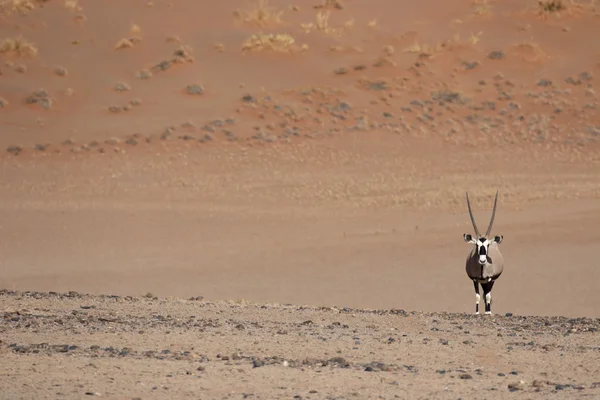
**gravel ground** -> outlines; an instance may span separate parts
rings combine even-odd
[[[201,297],[189,299],[95,295],[68,293],[19,292],[3,290],[0,294],[0,352],[3,362],[0,384],[0,398],[80,398],[90,396],[124,399],[174,398],[255,399],[434,398],[447,399],[468,398],[600,398],[600,319],[505,315],[479,316],[465,314],[412,312],[401,310],[370,310],[273,304],[252,304],[244,301],[212,302]]]

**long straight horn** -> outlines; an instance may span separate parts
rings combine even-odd
[[[472,222],[473,227],[477,236],[478,239],[480,236],[475,220],[473,215],[472,212],[469,199],[468,192],[466,192],[466,197],[470,218]]]
[[[489,225],[487,229],[486,236],[487,238],[490,235],[494,220],[495,216],[496,209],[498,196],[498,190],[495,197],[495,198],[493,210]]]

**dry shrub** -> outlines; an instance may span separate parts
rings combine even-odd
[[[0,0],[0,12],[6,15],[9,15],[16,12],[17,13],[26,14],[35,9],[36,7],[33,1],[29,0]]]
[[[440,43],[434,44],[436,45],[422,44],[417,42],[403,50],[407,52],[418,54],[422,57],[431,57],[435,54],[445,50],[457,50],[470,47],[478,43],[482,34],[482,32],[475,34],[471,33],[469,37],[465,40],[461,39],[460,34],[457,33],[453,35],[452,39],[446,40]]]
[[[32,58],[38,55],[38,50],[36,46],[32,43],[21,37],[16,38],[5,38],[0,44],[0,54],[15,55],[19,57],[28,57]]]
[[[246,23],[262,27],[280,24],[282,23],[281,18],[283,11],[278,10],[273,7],[269,6],[269,0],[258,0],[249,11],[238,10],[234,11],[234,16]]]
[[[64,4],[65,8],[66,8],[72,11],[81,11],[82,9],[83,8],[79,6],[78,1],[79,0],[65,0]]]
[[[295,44],[295,39],[290,34],[271,34],[273,33],[266,34],[260,33],[262,34],[255,34],[246,39],[242,45],[242,51],[257,51],[268,50],[276,52],[287,52],[287,53],[299,50],[305,50],[308,48],[305,44],[299,47]]]
[[[129,38],[123,38],[119,40],[115,46],[115,49],[119,50],[120,49],[131,48],[141,41],[141,38],[140,38],[136,36],[133,36]]]
[[[575,0],[538,0],[538,15],[543,18],[547,18],[550,16],[560,17],[564,15],[574,16],[583,14],[587,12],[594,12],[595,8],[593,0],[585,4]]]
[[[426,56],[431,57],[436,53],[442,50],[442,44],[439,43],[434,45],[423,44],[416,42],[414,44],[404,49],[404,52],[419,54],[421,56]]]
[[[354,25],[354,20],[350,20],[346,22],[340,27],[332,27],[329,22],[331,13],[328,9],[324,11],[320,11],[316,14],[315,18],[315,22],[300,24],[305,33],[309,33],[315,31],[331,35],[335,35],[339,36],[343,33],[344,29],[351,29]]]
[[[313,6],[313,8],[318,9],[336,9],[340,10],[344,9],[344,6],[340,0],[324,0],[326,1],[322,4],[317,5]]]
[[[474,5],[473,14],[479,16],[488,16],[492,14],[492,7],[488,0],[472,0],[472,4]]]

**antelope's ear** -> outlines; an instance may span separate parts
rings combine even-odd
[[[498,235],[494,237],[494,241],[495,243],[500,244],[502,242],[503,238],[503,236],[502,235]]]
[[[464,234],[463,236],[466,243],[474,243],[476,242],[473,238],[471,234]]]

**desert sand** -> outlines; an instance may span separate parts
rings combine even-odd
[[[596,1],[496,1],[492,0],[404,1],[165,1],[7,0],[0,2],[0,336],[0,398],[256,398],[600,398],[600,295],[594,284],[600,279],[600,119],[597,83],[600,69],[600,2]],[[493,316],[475,315],[475,295],[463,267],[470,248],[461,235],[474,231],[466,209],[465,190],[469,193],[480,230],[487,227],[496,190],[500,196],[492,234],[501,234],[506,268],[493,289]]]

